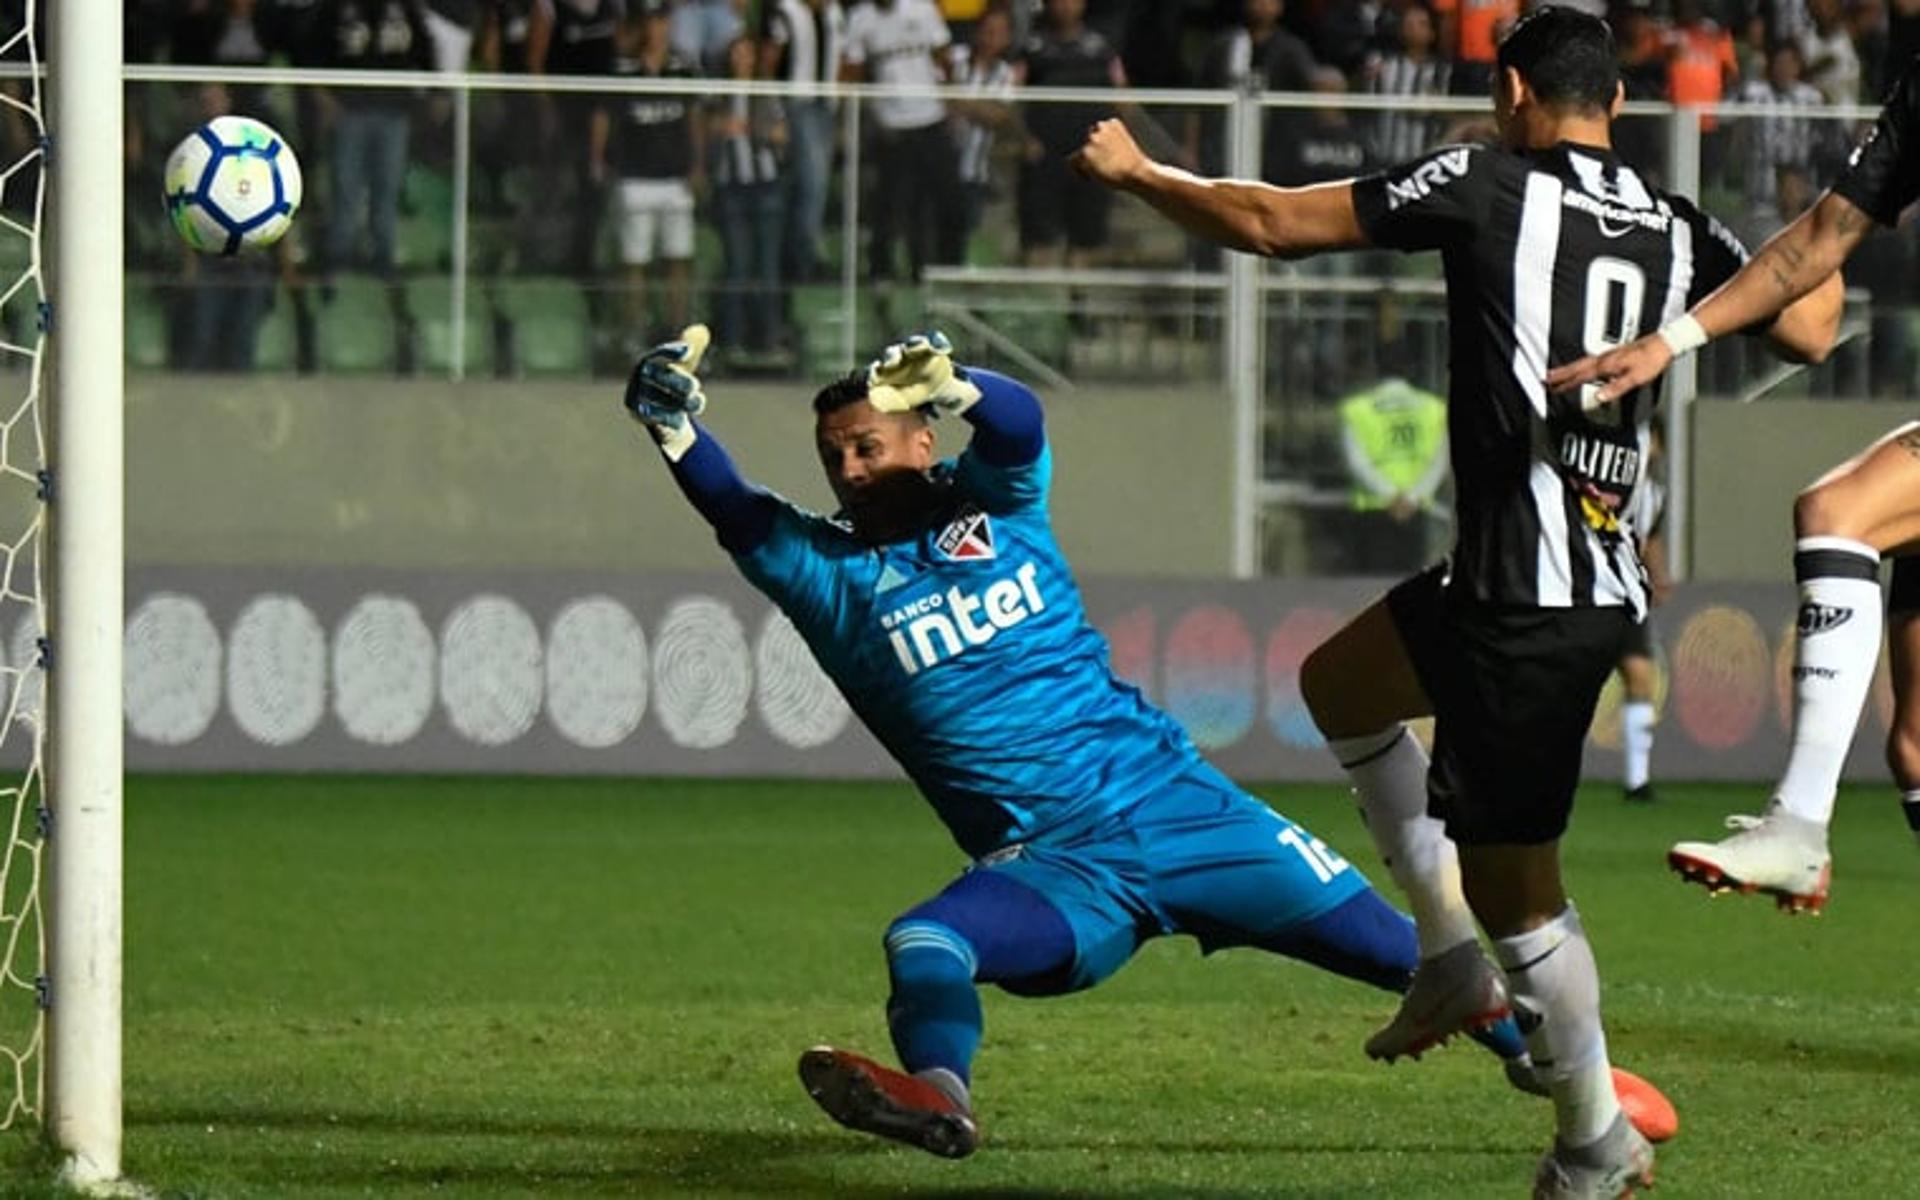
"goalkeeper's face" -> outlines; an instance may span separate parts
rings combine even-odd
[[[826,477],[839,503],[861,537],[880,542],[915,531],[925,516],[930,493],[926,483],[935,463],[933,430],[927,418],[917,413],[882,413],[864,402],[854,402],[817,416],[816,445]]]

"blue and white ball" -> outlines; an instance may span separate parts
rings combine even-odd
[[[299,162],[289,145],[269,125],[251,118],[231,115],[214,118],[183,139],[168,157],[163,177],[167,214],[180,234],[195,251],[225,255],[269,246],[284,236],[302,199],[303,187]]]

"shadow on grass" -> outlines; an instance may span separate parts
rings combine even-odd
[[[807,1130],[652,1128],[600,1119],[530,1121],[482,1114],[348,1112],[226,1108],[137,1109],[129,1114],[130,1127],[263,1131],[268,1140],[255,1151],[229,1144],[222,1155],[228,1179],[214,1184],[213,1195],[266,1186],[324,1186],[329,1189],[499,1191],[563,1194],[829,1196],[857,1200],[902,1196],[957,1200],[1086,1200],[1175,1196],[1212,1200],[1258,1196],[1305,1200],[1342,1193],[1274,1178],[1269,1168],[1244,1187],[1202,1186],[1153,1178],[1165,1172],[1178,1179],[1196,1156],[1242,1157],[1271,1164],[1275,1156],[1386,1155],[1411,1151],[1460,1161],[1512,1157],[1512,1148],[1474,1145],[1292,1142],[1250,1135],[1241,1139],[1090,1136],[994,1139],[970,1165],[922,1159],[916,1152],[828,1127]],[[963,1179],[974,1164],[1003,1174],[1008,1159],[1037,1152],[1099,1156],[1099,1186],[1032,1186]],[[913,1162],[923,1178],[907,1184],[873,1177]],[[425,1138],[408,1147],[353,1144],[359,1136]],[[332,1135],[328,1149],[303,1150],[316,1135]],[[1085,1176],[1089,1165],[1061,1165],[1061,1173]]]

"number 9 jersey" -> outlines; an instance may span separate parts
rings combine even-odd
[[[1563,142],[1546,150],[1519,152],[1484,146],[1448,146],[1352,185],[1360,225],[1373,245],[1406,251],[1440,250],[1448,286],[1451,373],[1448,420],[1458,531],[1447,587],[1485,604],[1548,608],[1624,606],[1639,614],[1646,610],[1645,574],[1620,518],[1644,472],[1658,383],[1584,415],[1577,395],[1550,397],[1543,381],[1550,367],[1633,340],[1679,316],[1736,272],[1748,255],[1734,234],[1683,198],[1657,191],[1609,149]]]

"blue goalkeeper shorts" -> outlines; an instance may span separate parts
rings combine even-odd
[[[1041,837],[990,856],[973,869],[1010,877],[1039,894],[1064,916],[1073,934],[1073,961],[1048,979],[996,980],[1010,992],[1053,994],[1089,988],[1116,972],[1147,939],[1171,933],[1195,936],[1205,953],[1236,946],[1257,946],[1284,951],[1287,934],[1372,888],[1365,876],[1317,838],[1202,763],[1139,804],[1076,833]]]

